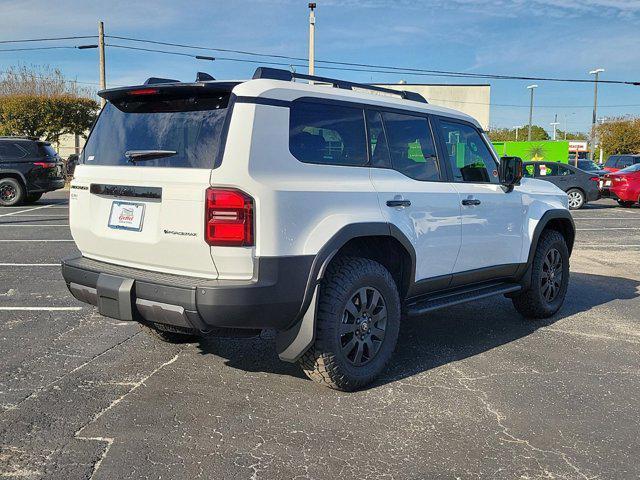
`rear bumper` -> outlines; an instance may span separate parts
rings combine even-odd
[[[65,178],[60,178],[58,179],[39,179],[36,181],[30,182],[27,188],[28,188],[29,193],[42,193],[57,190],[63,188],[65,185]]]
[[[314,256],[270,257],[258,258],[253,280],[214,280],[166,274],[120,266],[79,256],[63,259],[62,264],[62,274],[71,293],[80,301],[98,306],[100,314],[123,320],[147,321],[205,332],[217,328],[242,328],[255,329],[272,328],[278,330],[287,329],[301,314]]]

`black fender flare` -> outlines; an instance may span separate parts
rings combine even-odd
[[[524,289],[528,288],[531,282],[531,270],[539,239],[542,233],[549,225],[549,223],[555,220],[562,220],[565,230],[563,233],[567,241],[567,245],[570,256],[573,249],[575,238],[575,224],[572,216],[568,209],[553,209],[545,212],[538,222],[535,228],[531,239],[527,261],[523,272],[520,280]]]
[[[319,287],[329,264],[342,247],[355,238],[375,236],[391,237],[399,241],[409,254],[411,259],[410,284],[415,281],[416,255],[413,245],[403,232],[396,226],[387,222],[366,222],[346,225],[333,235],[317,254],[312,264],[300,310],[292,325],[286,330],[279,332],[276,337],[276,349],[281,360],[294,363],[312,345],[315,338],[315,317],[317,306]]]

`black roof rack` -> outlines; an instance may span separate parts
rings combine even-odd
[[[417,93],[403,90],[398,90],[366,84],[355,83],[343,80],[304,74],[297,73],[286,70],[267,67],[258,67],[253,75],[253,79],[266,79],[288,81],[292,81],[296,79],[301,79],[330,84],[337,88],[353,90],[353,87],[366,90],[382,92],[394,95],[398,95],[403,99],[415,101],[423,103],[428,103],[426,99],[421,95]]]

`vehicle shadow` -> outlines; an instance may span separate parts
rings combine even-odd
[[[403,321],[395,353],[385,371],[369,388],[374,388],[403,379],[448,363],[479,354],[524,337],[543,327],[551,325],[567,317],[619,299],[631,299],[640,296],[640,281],[625,278],[581,273],[572,273],[570,285],[565,303],[559,313],[552,318],[540,321],[529,321],[522,318],[514,309],[510,300],[503,297],[496,297],[431,313],[423,318]],[[297,365],[281,362],[275,353],[273,332],[267,332],[258,337],[242,339],[206,338],[197,345],[203,355],[213,354],[224,358],[227,366],[245,371],[262,372],[306,378]]]

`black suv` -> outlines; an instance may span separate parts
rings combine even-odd
[[[46,192],[63,188],[65,183],[64,164],[62,160],[49,143],[32,138],[24,137],[0,137],[0,206],[11,206],[35,202]]]

